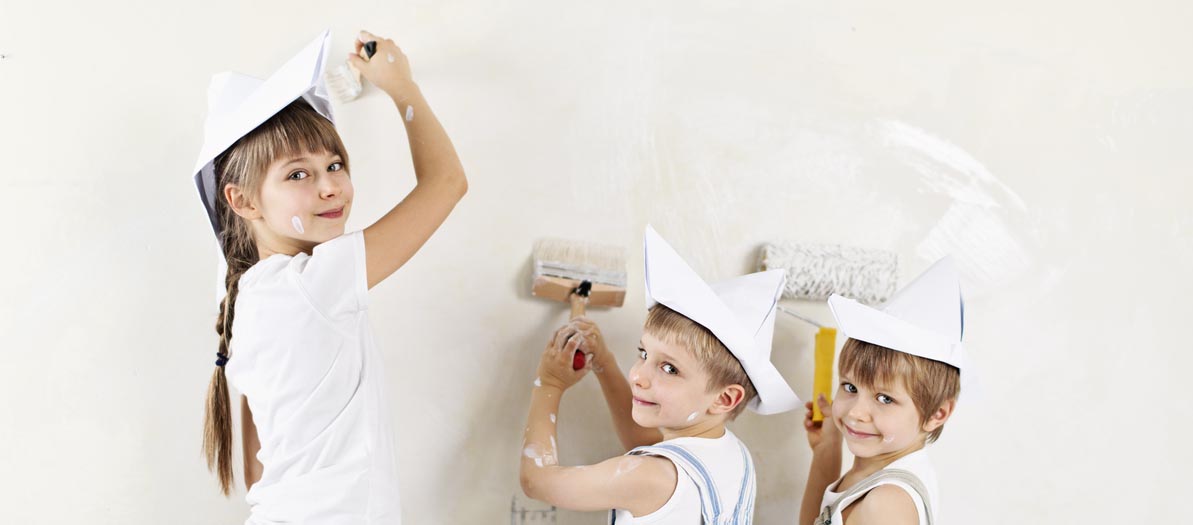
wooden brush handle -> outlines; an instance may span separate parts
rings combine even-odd
[[[580,295],[576,293],[572,293],[569,297],[571,308],[570,319],[575,319],[585,315],[588,298]],[[573,357],[573,370],[581,370],[585,365],[585,355],[581,350],[577,350]]]

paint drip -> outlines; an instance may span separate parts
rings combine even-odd
[[[291,224],[294,229],[300,234],[304,234],[305,233],[303,224],[301,220],[298,216],[292,216],[291,220]]]
[[[619,461],[614,476],[615,478],[619,477],[636,469],[642,462],[642,458],[635,456],[628,456]]]
[[[412,105],[408,105],[405,112],[405,121],[409,122],[413,121],[414,117],[414,109]]]

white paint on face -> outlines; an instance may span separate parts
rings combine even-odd
[[[291,217],[291,224],[295,231],[300,235],[305,233],[304,227],[302,222],[300,218],[296,215]]]
[[[691,422],[692,421],[697,417],[698,413],[699,412],[695,411],[688,416],[687,421],[687,422]]]
[[[414,109],[412,105],[408,105],[405,111],[405,121],[409,122],[413,121],[414,117]]]

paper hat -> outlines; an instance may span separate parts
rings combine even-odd
[[[709,286],[649,224],[644,232],[645,276],[647,307],[662,304],[706,328],[714,334],[740,362],[758,394],[747,406],[754,412],[765,415],[783,412],[799,406],[800,400],[770,361],[776,309],[785,281],[785,271],[780,269],[754,273],[727,280]]]
[[[194,169],[194,181],[213,229],[218,240],[222,228],[215,210],[216,199],[222,190],[216,187],[217,182],[214,170],[214,159],[238,140],[300,97],[304,99],[320,114],[334,123],[332,109],[324,79],[323,71],[326,53],[330,39],[330,30],[325,30],[322,34],[308,44],[265,81],[230,71],[213,75],[208,91],[208,115],[205,123],[204,142]]]
[[[964,306],[961,294],[959,276],[954,263],[950,256],[941,259],[895,295],[882,309],[876,309],[836,294],[829,298],[828,302],[840,330],[851,338],[921,357],[946,363],[960,369],[965,383],[966,368],[964,348],[962,342],[964,327]]]

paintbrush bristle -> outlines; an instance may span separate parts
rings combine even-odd
[[[553,238],[536,241],[533,252],[534,266],[534,276],[548,276],[581,281],[586,280],[593,282],[621,288],[626,287],[626,260],[624,248],[616,246],[599,244]]]

